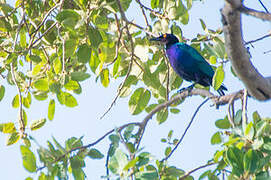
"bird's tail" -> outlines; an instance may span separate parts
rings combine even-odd
[[[221,97],[222,96],[226,94],[223,92],[228,90],[225,86],[223,83],[217,91]]]

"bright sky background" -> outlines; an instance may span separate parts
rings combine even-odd
[[[56,103],[56,111],[55,116],[52,122],[47,122],[45,126],[37,131],[31,132],[31,135],[38,141],[40,145],[45,146],[47,139],[51,141],[53,136],[63,144],[65,140],[73,136],[77,137],[84,136],[83,140],[85,144],[91,143],[113,128],[129,122],[141,121],[145,117],[146,113],[142,113],[138,116],[131,116],[128,109],[128,98],[124,99],[119,99],[114,107],[104,119],[100,120],[99,118],[111,103],[116,94],[120,80],[111,81],[109,88],[103,88],[99,82],[95,84],[95,77],[92,73],[92,77],[82,84],[83,89],[82,94],[76,97],[79,104],[76,108],[67,108]],[[223,118],[226,113],[226,107],[221,107],[218,111],[214,107],[210,107],[211,103],[207,103],[199,112],[193,124],[182,143],[177,150],[169,160],[169,165],[174,165],[185,170],[190,170],[204,164],[212,157],[217,147],[210,145],[210,138],[217,130],[214,123],[218,118]],[[202,102],[202,98],[196,96],[187,99],[184,103],[179,106],[181,112],[176,115],[170,115],[167,121],[163,125],[158,125],[155,119],[151,120],[147,128],[141,145],[146,151],[150,151],[155,156],[154,158],[161,160],[164,156],[165,144],[161,143],[160,139],[167,136],[170,129],[174,130],[173,137],[178,139],[182,134],[197,106]],[[190,18],[189,25],[181,27],[186,38],[191,38],[195,37],[197,33],[203,33],[200,23],[199,18],[204,20],[208,28],[215,29],[221,25],[221,18],[219,10],[223,7],[223,0],[205,0],[204,3],[197,1],[190,12]],[[19,148],[20,142],[11,146],[5,146],[6,139],[6,135],[0,133],[0,171],[1,179],[5,179],[20,180],[30,176],[37,180],[38,174],[30,174],[22,167],[22,159]],[[250,48],[253,63],[263,75],[270,76],[271,58],[271,53],[266,54],[262,53],[271,49],[271,43],[270,38],[253,44],[254,48]],[[8,86],[6,82],[0,79],[0,83],[5,85],[6,89],[6,93],[4,98],[0,104],[0,123],[8,122],[12,121],[17,123],[17,109],[12,108],[11,103],[13,97],[17,94],[15,86],[13,87]],[[270,23],[261,21],[251,17],[243,16],[244,38],[246,41],[258,38],[268,33],[271,27]],[[96,160],[88,159],[84,170],[89,180],[94,180],[98,179],[105,174],[105,159],[101,160]],[[30,110],[27,110],[28,122],[40,118],[47,117],[47,113],[48,101],[39,101],[33,100]],[[249,117],[251,120],[251,114],[256,110],[264,117],[271,117],[271,102],[258,102],[250,98],[248,102]],[[229,72],[229,63],[226,68],[226,78],[224,83],[228,88],[230,93],[242,89],[243,85]],[[145,25],[141,15],[140,9],[137,4],[133,3],[127,14],[129,20],[135,20],[137,24]],[[109,146],[108,137],[100,143],[95,148],[106,154]],[[248,1],[248,7],[263,10],[258,0]],[[150,6],[146,1],[142,1],[145,5]],[[13,5],[15,1],[6,1]],[[268,0],[264,0],[265,5],[268,5]],[[271,11],[271,5],[266,7]],[[189,85],[189,83],[184,83],[183,86]]]

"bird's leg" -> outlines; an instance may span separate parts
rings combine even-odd
[[[188,91],[190,94],[191,91],[194,87],[196,83],[193,83],[193,84],[187,87],[183,88],[182,88],[176,92],[181,93],[184,91]]]

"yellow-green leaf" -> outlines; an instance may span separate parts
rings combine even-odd
[[[2,85],[0,85],[0,102],[3,98],[5,93],[5,87]]]
[[[43,91],[47,91],[49,88],[49,84],[47,79],[40,79],[34,82],[34,87],[39,90]]]
[[[103,69],[100,76],[101,76],[101,80],[102,84],[104,87],[108,87],[110,81],[109,76],[109,70],[107,69]]]
[[[85,64],[86,63],[90,60],[91,56],[91,50],[89,46],[87,46],[89,45],[85,43],[85,44],[80,45],[78,49],[77,54],[78,61]]]
[[[70,93],[64,92],[65,98],[65,105],[68,107],[74,107],[78,105],[77,101]]]
[[[136,115],[140,113],[144,110],[148,103],[150,99],[151,95],[150,91],[143,88],[138,88],[132,95],[129,101],[129,108],[130,112],[134,115]]]
[[[10,122],[8,123],[4,123],[0,124],[0,131],[4,133],[11,133],[16,131],[16,129],[14,123]]]
[[[222,84],[222,83],[224,79],[224,70],[222,65],[220,66],[216,69],[216,70],[214,75],[212,84],[215,90],[218,90]]]
[[[17,142],[20,138],[20,136],[18,132],[14,132],[10,134],[9,135],[7,138],[6,145],[11,145]]]
[[[71,90],[75,90],[79,88],[79,85],[77,81],[70,80],[69,82],[64,85],[65,89],[73,91]]]
[[[51,99],[49,103],[48,110],[48,118],[49,120],[53,120],[55,112],[55,100],[53,99]]]
[[[14,108],[18,108],[19,106],[19,95],[18,94],[13,98],[12,103],[12,107]]]
[[[26,170],[30,172],[35,172],[37,167],[36,164],[36,158],[33,152],[27,147],[23,145],[22,146],[21,144],[20,149],[22,156],[23,161],[23,165]]]
[[[56,74],[59,74],[62,70],[62,63],[60,59],[58,58],[56,58],[53,62],[53,67]]]
[[[32,131],[35,130],[39,129],[40,128],[46,123],[46,119],[45,118],[41,118],[43,119],[36,120],[31,123],[30,128]]]

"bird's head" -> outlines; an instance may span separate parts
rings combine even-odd
[[[180,41],[178,39],[175,35],[171,34],[164,34],[156,38],[151,38],[150,41],[156,41],[161,42],[161,43],[166,45],[168,47],[171,45],[176,43]]]

